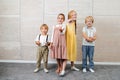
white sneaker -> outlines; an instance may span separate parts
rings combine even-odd
[[[48,73],[49,71],[45,68],[44,67],[44,72]]]
[[[93,73],[96,72],[91,68],[88,70]]]
[[[62,76],[64,76],[65,72],[66,71],[62,70],[59,75]]]
[[[37,73],[40,69],[41,68],[36,68],[34,71],[34,73]]]
[[[84,69],[82,70],[84,73],[88,71],[87,70],[86,68],[82,68]]]
[[[72,70],[79,71],[79,69],[74,66],[71,67]]]

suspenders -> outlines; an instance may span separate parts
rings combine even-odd
[[[40,40],[41,33],[40,35],[39,33],[39,37],[38,40]]]
[[[48,42],[48,36],[47,34],[46,42]],[[40,39],[41,33],[40,35],[39,33],[39,41]]]

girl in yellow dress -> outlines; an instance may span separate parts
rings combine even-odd
[[[68,13],[68,21],[66,29],[66,37],[67,51],[67,58],[70,62],[71,60],[71,69],[77,71],[79,71],[79,69],[74,66],[74,61],[76,61],[77,55],[77,49],[76,36],[76,21],[77,15],[76,11],[72,10]]]

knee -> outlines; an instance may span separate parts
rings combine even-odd
[[[93,57],[90,57],[89,60],[92,61],[93,59]]]
[[[84,61],[88,59],[85,57],[82,58],[83,62]]]

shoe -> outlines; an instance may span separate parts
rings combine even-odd
[[[78,71],[80,70],[74,66],[70,68],[73,70]]]
[[[49,72],[45,67],[44,72],[48,73]]]
[[[86,68],[82,68],[84,69],[82,70],[84,73],[88,71],[87,70]]]
[[[64,76],[65,75],[65,71],[63,70],[62,70],[59,75],[62,76]]]
[[[34,73],[37,73],[40,69],[41,68],[36,68],[34,71]]]
[[[91,68],[88,70],[93,73],[96,72]]]

